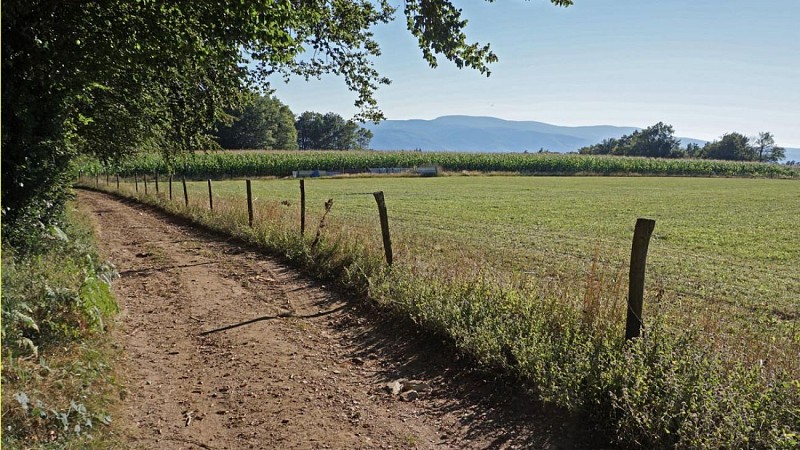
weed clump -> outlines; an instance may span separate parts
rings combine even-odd
[[[96,436],[112,421],[108,410],[114,385],[112,373],[113,352],[104,332],[107,328],[107,321],[119,310],[110,290],[110,283],[117,275],[113,266],[100,260],[94,246],[91,224],[75,210],[70,210],[63,229],[54,227],[35,238],[43,242],[38,252],[20,255],[10,246],[4,245],[2,263],[2,383],[3,445],[10,448],[42,445],[79,446],[96,441]]]

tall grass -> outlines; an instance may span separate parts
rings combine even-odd
[[[43,242],[42,252],[20,256],[11,247],[3,246],[2,271],[2,411],[3,421],[2,444],[4,448],[88,448],[113,446],[113,437],[107,426],[111,423],[110,409],[117,394],[113,371],[114,352],[106,333],[109,319],[117,312],[117,305],[110,291],[110,282],[116,275],[114,268],[100,259],[95,250],[91,226],[88,219],[70,207],[64,229],[54,228],[35,238]]]
[[[567,154],[473,153],[434,152],[317,151],[278,152],[211,152],[186,155],[169,162],[157,154],[143,154],[112,167],[105,168],[97,162],[84,164],[86,174],[101,173],[105,171],[131,177],[135,173],[176,173],[192,178],[209,178],[259,176],[290,176],[294,170],[318,170],[340,171],[387,167],[413,167],[435,165],[447,171],[512,172],[516,173],[573,175],[578,174],[608,175],[623,174],[685,176],[717,176],[800,177],[800,169],[774,164],[709,160],[668,159]]]
[[[658,294],[651,294],[645,302],[652,307],[644,338],[623,342],[622,321],[625,305],[624,274],[598,270],[599,255],[585,276],[534,278],[494,273],[477,264],[459,263],[457,271],[452,260],[433,261],[402,258],[390,269],[386,268],[376,224],[330,220],[317,246],[310,245],[322,213],[320,204],[309,213],[307,236],[299,235],[297,209],[276,202],[261,201],[254,228],[248,227],[245,200],[215,200],[215,212],[210,212],[203,203],[191,203],[189,208],[161,197],[134,195],[126,185],[123,193],[257,245],[324,279],[330,280],[369,301],[411,318],[421,328],[442,337],[483,366],[503,370],[515,376],[546,402],[587,414],[599,428],[611,434],[621,446],[647,448],[796,448],[800,443],[800,384],[794,371],[734,362],[692,330],[678,330],[668,325],[665,316],[658,311],[665,306]]]

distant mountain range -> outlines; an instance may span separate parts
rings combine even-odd
[[[615,138],[631,133],[640,128],[610,126],[604,125],[567,127],[532,121],[512,121],[491,117],[461,116],[445,116],[430,120],[387,120],[376,125],[371,123],[365,126],[374,133],[369,147],[378,150],[399,150],[450,151],[510,152],[535,152],[541,149],[557,152],[565,152],[576,151],[582,147],[600,142],[604,139]],[[689,138],[680,138],[684,146],[691,142],[703,145],[706,141]]]

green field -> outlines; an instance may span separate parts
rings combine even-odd
[[[785,364],[795,362],[800,342],[800,244],[796,220],[800,205],[800,183],[790,180],[670,178],[615,178],[513,177],[500,176],[417,178],[388,177],[320,179],[305,180],[310,229],[314,227],[325,199],[335,199],[329,219],[331,233],[351,228],[368,231],[358,234],[380,246],[377,210],[371,191],[385,191],[398,265],[429,267],[462,274],[493,273],[562,280],[572,288],[585,289],[593,262],[597,260],[594,272],[606,279],[621,279],[625,285],[633,227],[638,216],[657,220],[648,258],[648,293],[679,323],[691,323],[715,338],[746,340],[755,356]],[[257,221],[279,214],[288,225],[299,224],[299,181],[279,179],[253,181]],[[215,181],[215,200],[238,199],[243,205],[245,194],[244,181]],[[207,184],[189,181],[190,198],[207,202]]]
[[[307,271],[414,320],[420,327],[448,340],[481,365],[499,368],[515,376],[545,401],[585,413],[612,432],[621,445],[654,448],[795,448],[800,442],[800,280],[800,242],[797,238],[796,217],[800,207],[800,183],[796,180],[712,178],[453,176],[429,178],[383,176],[305,179],[308,217],[305,237],[300,236],[299,180],[292,179],[253,179],[254,227],[248,227],[244,180],[213,181],[215,211],[209,212],[206,182],[188,181],[190,208],[184,208],[180,184],[174,184],[172,202],[162,176],[159,199],[150,180],[148,197],[140,180],[137,198],[282,255]],[[643,339],[623,342],[629,255],[634,224],[638,216],[657,220],[648,256]],[[385,192],[395,257],[393,269],[385,269],[377,209],[372,192]],[[326,200],[334,199],[323,229],[318,228]],[[123,191],[134,195],[132,180],[122,180]]]
[[[179,155],[168,161],[156,153],[143,153],[115,165],[104,166],[97,162],[86,162],[82,165],[85,174],[108,173],[128,176],[170,172],[196,179],[232,177],[267,176],[285,177],[297,170],[364,171],[370,168],[409,168],[421,166],[435,166],[447,172],[491,172],[560,175],[608,175],[699,176],[800,178],[800,170],[786,165],[733,161],[694,159],[675,159],[546,153],[485,153],[378,151],[212,151]]]

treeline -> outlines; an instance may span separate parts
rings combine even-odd
[[[584,147],[578,151],[582,154],[655,157],[662,158],[690,158],[763,162],[777,162],[785,157],[785,149],[776,145],[773,134],[769,132],[762,132],[756,137],[749,138],[737,132],[727,133],[720,138],[701,146],[695,143],[689,143],[686,147],[682,147],[680,140],[674,136],[673,126],[660,122],[654,125],[621,137],[605,139],[600,143]]]
[[[367,149],[372,136],[372,132],[360,126],[352,120],[346,120],[338,114],[331,112],[325,114],[307,111],[296,117],[289,107],[275,97],[252,95],[249,103],[244,108],[228,110],[226,118],[218,123],[214,138],[223,149],[261,149],[300,150],[317,149],[340,150]]]

